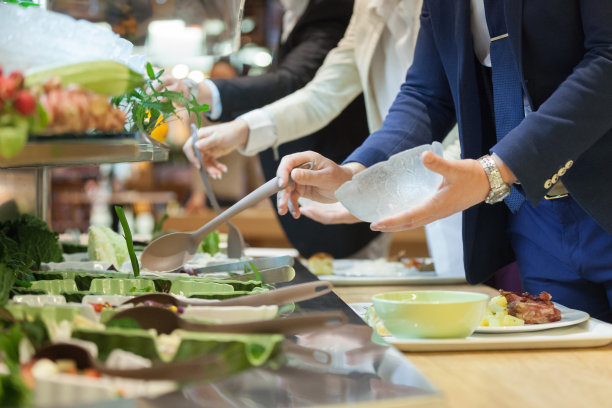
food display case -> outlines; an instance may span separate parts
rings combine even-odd
[[[14,199],[24,182],[33,183],[34,187],[32,192],[32,184],[23,192],[33,199],[34,204],[33,213],[43,219],[47,218],[50,193],[50,183],[49,168],[58,167],[129,162],[156,161],[167,161],[169,152],[169,147],[142,133],[119,133],[117,134],[104,134],[49,136],[31,137],[22,151],[15,156],[10,158],[0,157],[0,190],[5,192],[0,198],[0,206]]]

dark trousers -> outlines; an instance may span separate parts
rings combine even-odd
[[[523,289],[535,295],[547,290],[552,296],[552,300],[570,308],[582,310],[594,317],[612,323],[612,234],[605,231],[570,197],[553,200],[544,200],[534,207],[528,203],[524,204],[518,212],[511,217],[509,231],[519,267]]]

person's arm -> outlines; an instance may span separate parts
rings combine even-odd
[[[250,77],[241,77],[230,79],[212,79],[219,91],[223,108],[219,121],[229,121],[244,113],[273,102],[302,87],[311,80],[322,63],[328,52],[336,46],[343,35],[345,31],[352,12],[352,1],[344,0],[329,0],[325,1],[313,1],[303,16],[305,20],[297,25],[289,38],[291,49],[284,57],[275,71],[260,76]]]
[[[267,114],[275,125],[276,145],[281,144],[314,133],[327,125],[347,107],[363,90],[355,60],[355,31],[360,28],[356,25],[358,15],[354,14],[344,36],[336,48],[330,51],[313,79],[303,88],[277,101],[262,108],[263,113]]]
[[[567,78],[535,112],[528,114],[522,122],[490,150],[499,156],[514,173],[520,182],[528,200],[535,206],[546,193],[545,181],[562,168],[569,160],[576,161],[580,155],[592,146],[612,128],[612,23],[612,10],[609,0],[580,0],[579,4],[584,34],[584,57]]]
[[[368,167],[378,162],[386,160],[394,154],[421,145],[443,140],[456,122],[454,106],[448,82],[433,35],[427,2],[425,2],[420,16],[421,24],[416,45],[413,64],[408,71],[404,82],[386,117],[380,130],[373,133],[344,162],[358,162]]]

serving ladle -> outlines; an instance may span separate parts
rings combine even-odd
[[[253,306],[280,305],[307,300],[318,297],[331,292],[333,285],[327,281],[313,281],[289,286],[264,292],[241,296],[239,297],[203,303],[204,302],[193,302],[179,299],[167,293],[154,293],[137,296],[122,303],[125,304],[139,304],[150,301],[164,305],[170,305],[183,307],[192,306]]]
[[[176,313],[168,309],[152,306],[141,306],[120,311],[111,318],[108,323],[121,319],[131,319],[137,322],[143,330],[154,329],[161,334],[169,334],[178,329],[189,331],[215,333],[268,334],[294,334],[323,328],[328,329],[340,326],[347,323],[347,317],[341,311],[317,312],[300,315],[247,322],[211,324],[190,321],[182,318]]]
[[[178,269],[194,256],[201,241],[212,231],[232,217],[262,200],[284,189],[294,183],[290,178],[286,186],[279,187],[278,177],[275,177],[253,191],[202,227],[192,232],[177,232],[164,235],[150,243],[143,251],[141,257],[142,267],[152,271],[172,271]],[[313,165],[310,161],[296,167],[312,169]]]

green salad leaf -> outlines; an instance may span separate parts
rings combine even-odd
[[[208,254],[213,255],[219,252],[219,248],[220,240],[219,233],[215,230],[208,234],[203,240],[198,248],[198,252],[203,252]]]
[[[131,231],[123,210],[121,206],[115,206],[115,211],[118,217],[123,229],[125,238],[132,267],[133,271],[134,277],[138,277],[140,273],[140,268],[138,260],[135,253],[134,248]]]

